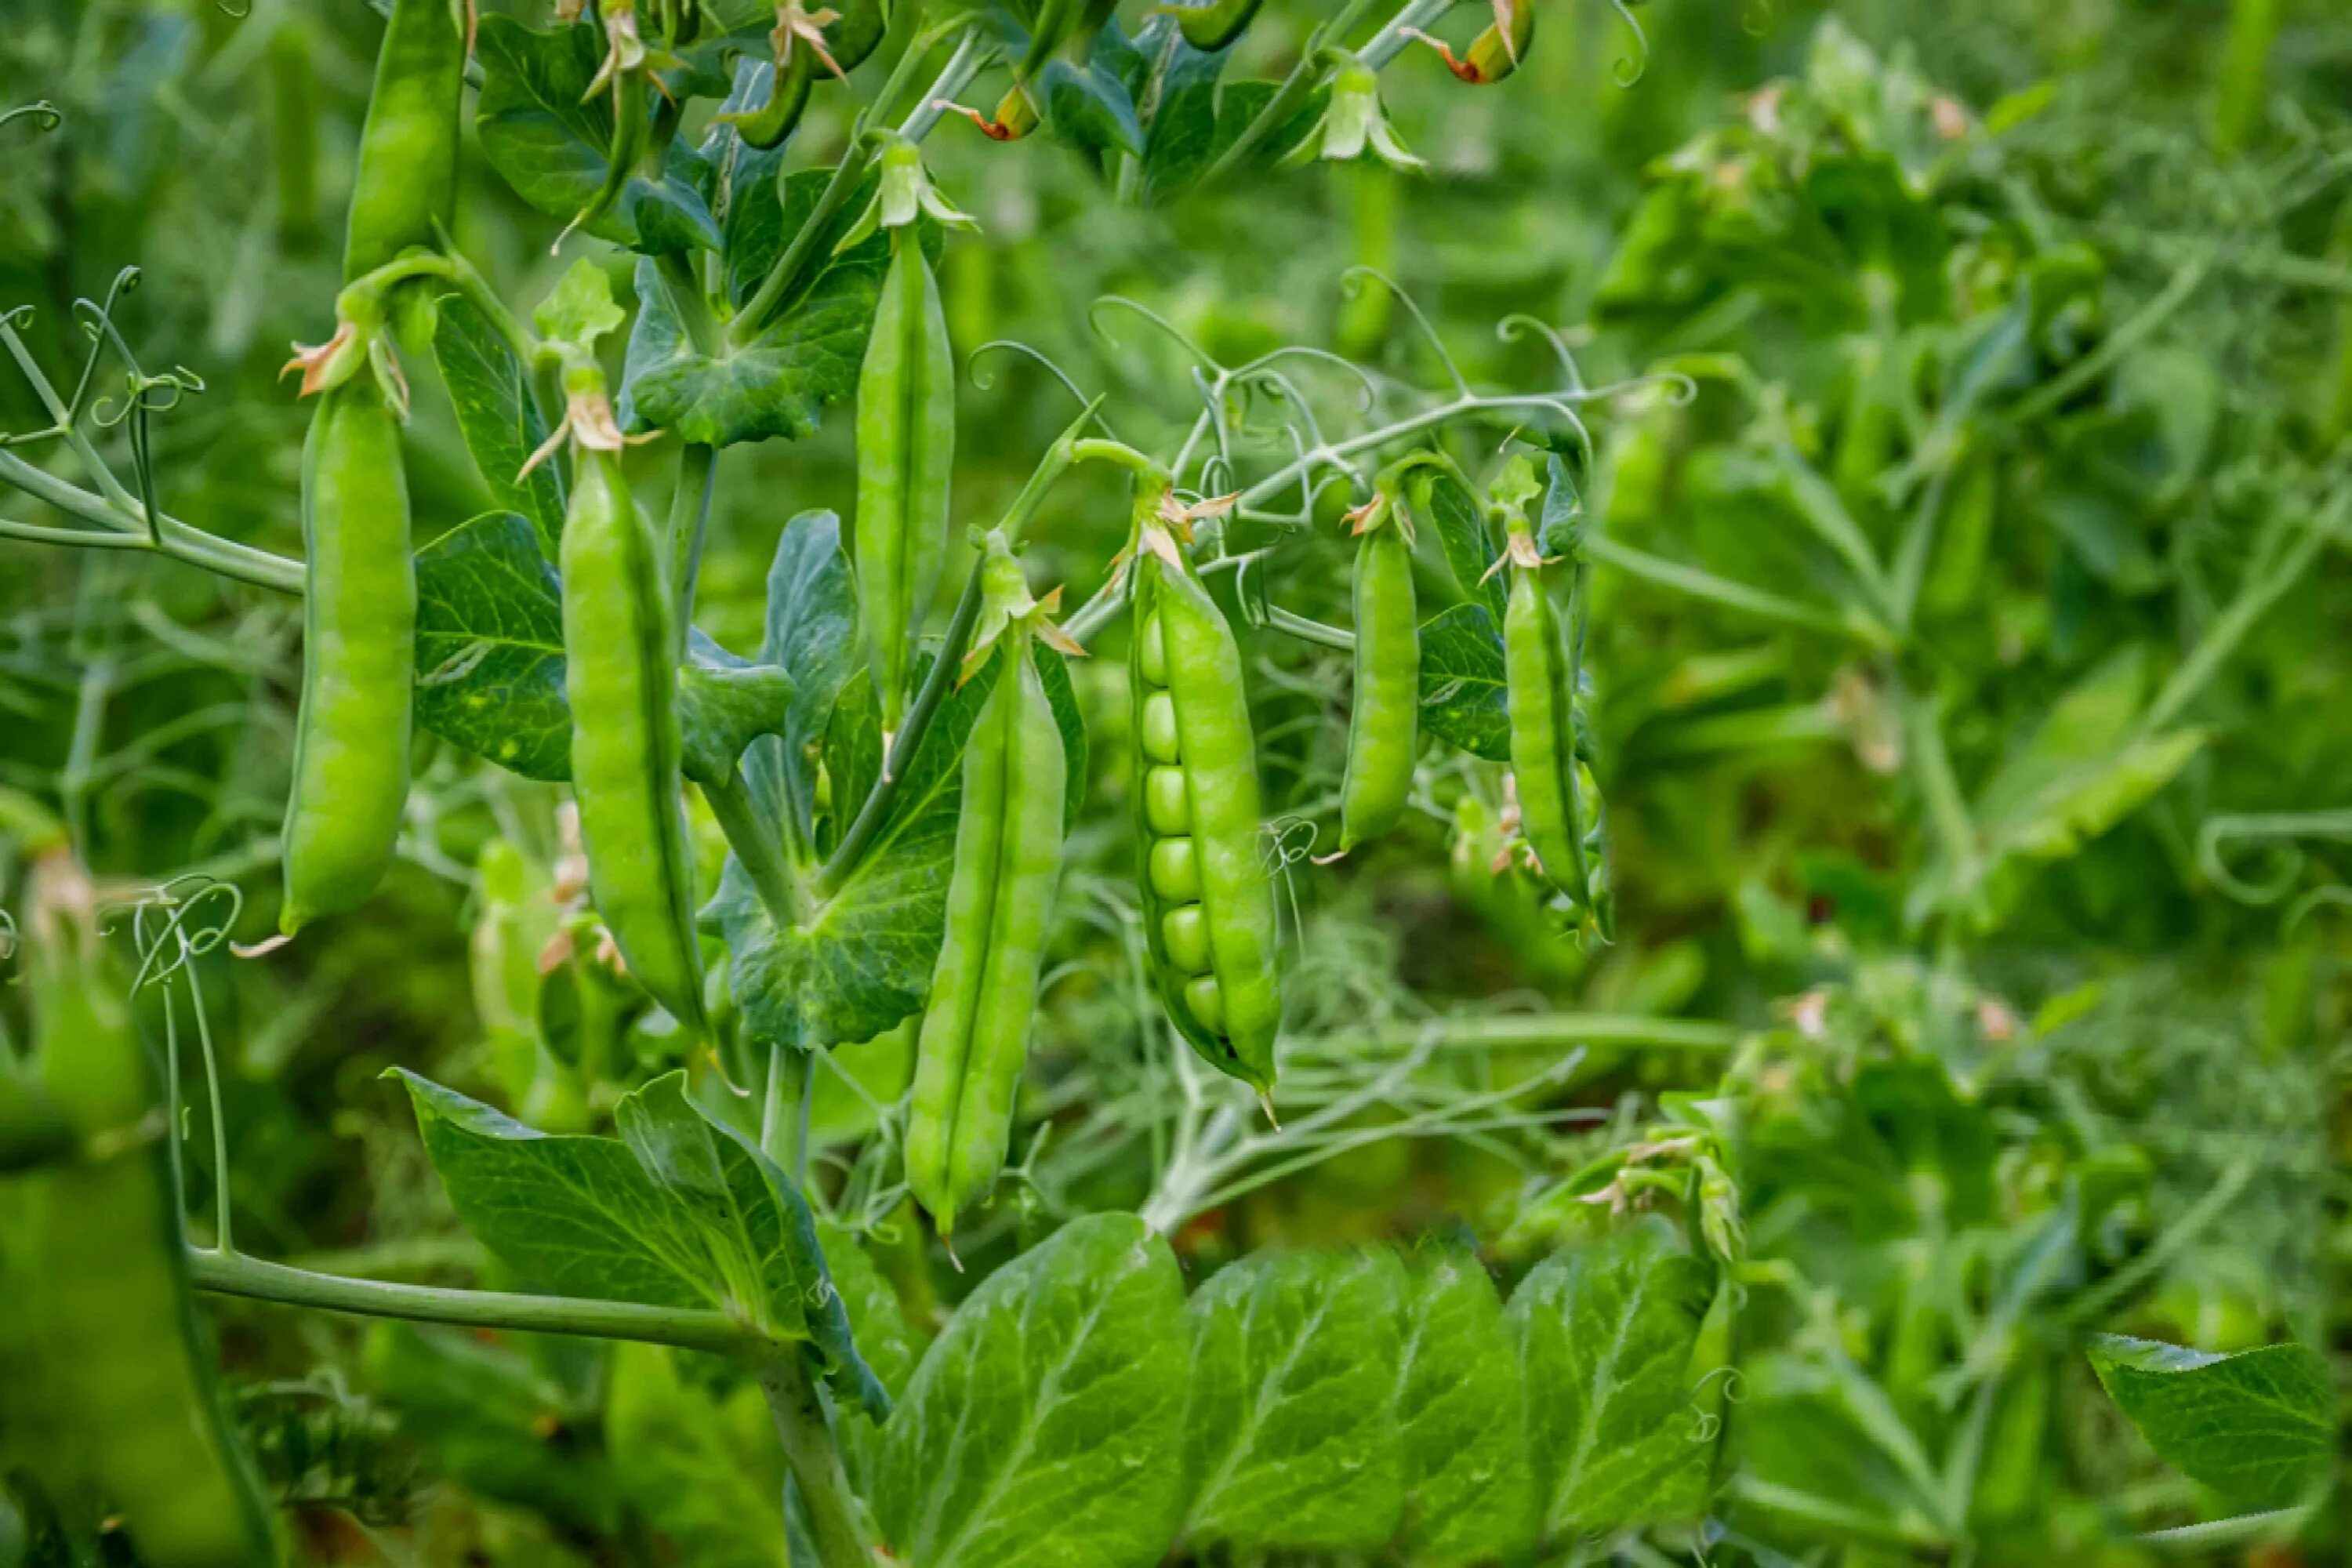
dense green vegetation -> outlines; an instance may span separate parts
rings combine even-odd
[[[2352,22],[2318,0],[1600,5],[1546,0],[1516,69],[1472,85],[1400,24],[1496,68],[1488,7],[1269,0],[1222,49],[1179,42],[1208,16],[1029,3],[804,16],[738,2],[486,6],[472,35],[453,193],[360,151],[389,5],[18,0],[0,53],[0,1299],[1,1564],[236,1563],[967,1564],[2307,1563],[2346,1558],[2352,752]],[[328,747],[323,647],[376,658]],[[451,91],[463,14],[402,0]]]

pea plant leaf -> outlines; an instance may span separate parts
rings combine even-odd
[[[679,667],[679,720],[686,776],[707,784],[732,777],[738,761],[758,736],[781,734],[788,722],[794,686],[782,668],[740,658],[696,628],[689,636],[688,659]]]
[[[704,918],[723,933],[731,957],[730,985],[749,1038],[814,1050],[869,1038],[917,1010],[927,989],[941,940],[960,795],[961,752],[997,674],[995,661],[943,699],[897,788],[889,816],[835,891],[809,920],[782,928],[771,918],[739,864],[731,859]]]
[[[2099,1335],[2088,1348],[2090,1363],[2106,1392],[2149,1445],[2167,1462],[2238,1506],[2262,1510],[2289,1506],[2310,1496],[2329,1472],[2338,1437],[2334,1383],[2325,1361],[2305,1345],[2289,1342],[2223,1355],[2123,1336]]]
[[[1519,1349],[1540,1517],[1547,1534],[1560,1538],[1612,1531],[1633,1525],[1694,1517],[1704,1509],[1710,1446],[1702,1438],[1690,1384],[1690,1360],[1713,1293],[1712,1269],[1654,1226],[1561,1252],[1531,1271],[1513,1295],[1507,1313]]]
[[[1401,1359],[1401,1268],[1392,1254],[1379,1252],[1355,1257],[1323,1254],[1263,1255],[1232,1265],[1210,1280],[1188,1304],[1193,1355],[1184,1449],[1185,1479],[1192,1500],[1183,1535],[1196,1549],[1223,1542],[1243,1552],[1274,1549],[1335,1552],[1375,1549],[1393,1536],[1400,1522],[1405,1466],[1394,1398]]]
[[[610,93],[589,91],[604,53],[595,27],[583,24],[541,33],[505,16],[487,16],[479,23],[474,53],[484,71],[476,122],[485,157],[523,200],[542,213],[568,222],[589,206],[607,175],[614,125]],[[651,255],[717,247],[720,237],[701,197],[680,174],[667,169],[657,181],[634,174],[609,209],[584,226],[587,232]]]
[[[893,1401],[902,1396],[915,1369],[921,1346],[909,1324],[899,1297],[852,1232],[834,1220],[818,1221],[819,1238],[862,1357]],[[835,1430],[852,1479],[862,1494],[871,1494],[877,1476],[883,1427],[860,1407],[842,1410]]]
[[[1141,193],[1146,203],[1164,202],[1181,193],[1207,169],[1216,150],[1218,82],[1232,49],[1205,54],[1186,43],[1171,17],[1155,16],[1136,39],[1144,65],[1133,92],[1144,127]]]
[[[1109,71],[1092,62],[1080,66],[1063,58],[1051,61],[1041,74],[1036,89],[1055,136],[1091,158],[1115,151],[1139,157],[1144,148],[1144,134],[1126,86]]]
[[[1502,626],[1507,607],[1507,586],[1501,573],[1489,574],[1502,549],[1483,501],[1451,465],[1420,469],[1412,477],[1412,495],[1417,518],[1425,517],[1434,527],[1442,552],[1463,598],[1484,606],[1496,627]]]
[[[1213,141],[1207,162],[1221,158],[1274,99],[1280,84],[1271,80],[1253,79],[1226,84],[1217,100]],[[1261,165],[1276,163],[1295,151],[1321,120],[1329,100],[1328,88],[1318,88],[1251,150],[1249,160]]]
[[[560,588],[545,552],[544,535],[528,518],[512,510],[478,515],[422,549],[415,556],[417,599],[415,707],[417,721],[436,734],[530,780],[559,783],[569,779],[571,728],[565,685]]]
[[[1176,1263],[1166,1245],[1132,1215],[1108,1213],[1079,1219],[989,1278],[965,1301],[925,1356],[887,1427],[876,1510],[900,1560],[934,1568],[1145,1568],[1162,1560],[1181,1510],[1179,1456],[1185,1406],[1183,1301]]]
[[[1404,1460],[1407,1560],[1433,1568],[1510,1559],[1534,1543],[1534,1499],[1519,1365],[1495,1286],[1474,1254],[1460,1248],[1442,1248],[1412,1260],[1405,1299],[1396,1405]]]
[[[769,1413],[756,1384],[744,1378],[725,1388],[709,1388],[684,1377],[678,1357],[667,1347],[623,1342],[612,1347],[604,1429],[622,1491],[673,1549],[676,1561],[708,1568],[775,1568],[784,1531],[785,1475],[782,1453],[773,1439]]]
[[[836,704],[852,673],[866,664],[859,640],[856,589],[836,516],[829,511],[809,511],[793,517],[781,533],[768,575],[762,661],[783,669],[794,689],[782,736],[753,746],[746,768],[764,801],[806,843],[811,834],[814,813],[818,747],[825,737]]]
[[[437,301],[433,342],[435,358],[452,403],[462,438],[496,506],[527,517],[536,529],[543,554],[551,562],[557,559],[566,504],[564,465],[547,461],[522,477],[524,464],[547,438],[548,427],[512,348],[480,309],[462,295],[451,294]]]
[[[1505,657],[1499,632],[1484,606],[1475,603],[1454,605],[1421,626],[1420,716],[1423,728],[1445,742],[1489,761],[1508,762],[1509,752]]]
[[[832,1285],[809,1209],[794,1185],[755,1147],[701,1111],[687,1096],[683,1072],[668,1074],[622,1098],[614,1111],[619,1138],[546,1134],[404,1069],[393,1069],[408,1089],[428,1154],[461,1220],[481,1243],[530,1283],[562,1294],[727,1311],[772,1337],[805,1341],[838,1392],[880,1412],[887,1398],[856,1352],[845,1312]]]
[[[616,412],[625,429],[672,429],[687,440],[719,446],[776,437],[797,439],[815,432],[823,407],[854,393],[890,255],[890,237],[880,231],[844,251],[835,250],[873,194],[870,179],[813,240],[802,269],[806,273],[758,336],[745,343],[696,342],[656,264],[642,259],[635,277],[640,310],[630,338]],[[813,216],[828,172],[806,169],[779,179],[758,177],[761,156],[748,155],[734,167],[728,210],[728,288],[736,307],[744,307]],[[927,254],[935,260],[941,242],[936,224],[918,226]]]

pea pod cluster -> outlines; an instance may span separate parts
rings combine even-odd
[[[895,734],[903,721],[909,665],[940,574],[948,521],[955,430],[953,369],[946,321],[938,289],[913,228],[899,227],[858,383],[856,414],[857,479],[855,545],[861,612],[885,731]]]
[[[1030,629],[1035,616],[1017,564],[996,536],[983,571],[989,605],[1008,605],[994,654],[996,679],[963,752],[959,816],[943,943],[922,1020],[905,1147],[908,1189],[950,1237],[958,1214],[987,1196],[1003,1167],[1035,1005],[1041,962],[1062,860],[1067,766],[1062,735],[1035,665]]]
[[[1515,508],[1507,513],[1506,561],[1510,572],[1504,630],[1509,747],[1522,835],[1548,879],[1594,921],[1603,938],[1609,936],[1613,915],[1607,880],[1600,793],[1577,748],[1576,690],[1578,649],[1569,644],[1543,576],[1549,563],[1540,556],[1531,522]],[[1584,568],[1578,566],[1575,589],[1580,616]]]
[[[635,978],[683,1025],[707,1034],[690,848],[682,799],[682,740],[676,703],[674,620],[663,557],[651,526],[635,501],[616,452],[582,447],[560,551],[567,691],[572,719],[572,773],[593,902]]]
[[[323,393],[306,440],[302,462],[301,520],[307,558],[303,676],[291,791],[282,827],[284,895],[279,927],[289,936],[316,916],[349,910],[372,893],[392,860],[407,794],[416,598],[410,544],[410,516],[396,416],[375,378],[362,371]]]
[[[0,1423],[12,1465],[23,1467],[65,1520],[116,1518],[149,1568],[253,1568],[280,1560],[268,1512],[221,1411],[214,1383],[215,1356],[196,1320],[162,1099],[125,991],[98,941],[87,877],[63,850],[36,863],[27,984],[33,1058],[19,1067],[0,1044],[0,1081],[14,1078],[67,1128],[68,1152],[0,1176]]]
[[[1411,458],[1380,476],[1373,500],[1348,515],[1358,542],[1352,584],[1353,679],[1347,761],[1341,796],[1341,853],[1392,829],[1402,818],[1409,802],[1418,747],[1420,664],[1417,597],[1412,575],[1411,519],[1399,493],[1402,473],[1422,459]]]
[[[1271,879],[1260,852],[1261,805],[1254,740],[1237,642],[1174,538],[1148,521],[1137,555],[1131,666],[1140,879],[1152,973],[1165,1007],[1183,1037],[1213,1066],[1265,1091],[1275,1077],[1274,1049],[1280,1019],[1276,913]]]

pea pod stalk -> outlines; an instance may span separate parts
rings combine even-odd
[[[572,770],[593,900],[633,976],[684,1026],[707,1035],[701,961],[696,928],[692,856],[682,797],[682,741],[677,710],[672,611],[662,552],[649,522],[635,502],[616,451],[581,447],[561,550],[566,685],[572,721]]]
[[[984,634],[963,666],[968,674],[994,662],[994,682],[964,750],[958,826],[942,947],[923,1016],[905,1148],[909,1189],[950,1243],[957,1216],[989,1194],[1003,1164],[1034,1008],[1041,965],[1062,858],[1067,766],[1063,738],[1035,666],[1032,637],[1055,635],[1044,616],[1053,604],[1034,605],[1002,534],[992,535],[985,564]]]

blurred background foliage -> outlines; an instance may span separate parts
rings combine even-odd
[[[1168,1145],[1197,1086],[1138,1005],[1120,658],[1079,667],[1096,751],[1007,1187],[964,1251],[976,1272],[1087,1208],[1143,1206],[1202,1268],[1250,1247],[1466,1229],[1506,1272],[1627,1205],[1685,1209],[1745,1258],[1717,1562],[2339,1561],[2343,1500],[2251,1540],[2159,1534],[2221,1512],[2128,1436],[2079,1357],[2095,1328],[2230,1350],[2293,1335],[2347,1359],[2346,873],[2352,868],[2352,595],[2343,437],[2352,424],[2352,17],[2321,0],[1895,0],[1655,4],[1549,5],[1528,65],[1498,89],[1469,92],[1417,53],[1385,74],[1391,113],[1429,174],[1312,164],[1133,208],[1045,139],[1003,149],[950,124],[926,147],[934,177],[983,227],[950,243],[941,279],[959,355],[1013,338],[1108,393],[1122,437],[1164,447],[1196,406],[1181,351],[1103,295],[1148,305],[1223,363],[1303,342],[1431,386],[1446,375],[1416,317],[1479,386],[1556,385],[1551,348],[1496,324],[1521,312],[1560,329],[1588,384],[1682,374],[1591,405],[1597,456],[1581,477],[1601,571],[1589,653],[1621,928],[1614,947],[1584,949],[1491,863],[1502,799],[1491,765],[1432,758],[1407,831],[1332,869],[1292,866],[1294,1062],[1306,1142]],[[149,371],[181,365],[205,383],[153,427],[163,504],[215,532],[292,552],[302,412],[277,377],[288,343],[326,331],[352,153],[380,21],[361,1],[16,0],[0,37],[0,109],[45,98],[64,125],[0,124],[0,310],[61,385],[88,350],[74,306],[139,268],[114,316]],[[623,987],[581,961],[537,972],[564,848],[556,795],[427,740],[401,867],[383,895],[270,965],[205,961],[226,1049],[234,1184],[257,1250],[353,1273],[497,1283],[448,1215],[383,1068],[415,1067],[546,1125],[586,1126],[667,1052]],[[642,1502],[654,1467],[604,1429],[599,1355],[572,1345],[476,1342],[236,1306],[220,1315],[247,1423],[320,1561],[534,1563],[674,1562]],[[0,541],[0,784],[61,809],[91,865],[124,885],[184,870],[269,884],[298,672],[296,605],[157,560]],[[838,1053],[814,1099],[820,1197],[882,1263],[920,1337],[964,1285],[898,1205],[887,1117],[910,1047],[898,1034]],[[725,454],[699,620],[722,643],[755,644],[765,568],[786,518],[854,497],[847,425]],[[1329,832],[1345,738],[1346,655],[1261,631],[1251,643],[1269,808]],[[1034,363],[984,356],[961,394],[957,521],[991,521],[1073,406]],[[456,238],[509,299],[530,302],[559,275],[546,224],[469,157]],[[1115,482],[1066,485],[1034,534],[1032,581],[1092,593],[1126,527]],[[442,405],[422,395],[408,437],[421,541],[488,505]],[[1280,544],[1262,591],[1295,613],[1345,623],[1348,552],[1328,525]],[[1244,67],[1284,64],[1313,7],[1273,0]],[[840,97],[821,96],[792,161],[831,162],[846,126]],[[0,365],[0,429],[47,424],[28,381]],[[1643,1563],[1703,1550],[1666,1535],[1611,1548]]]

